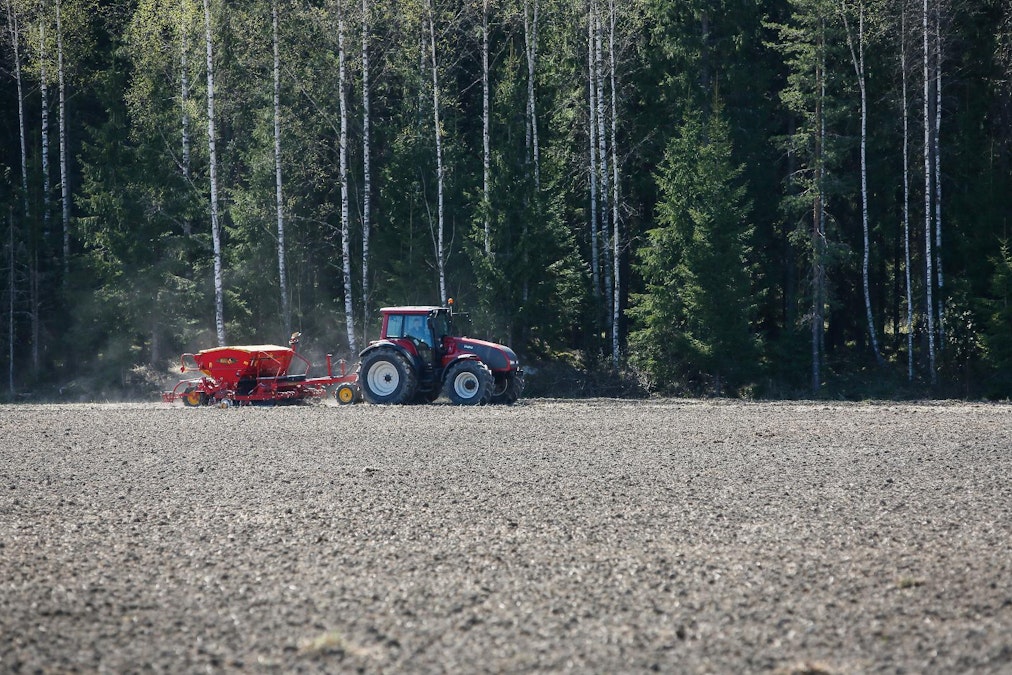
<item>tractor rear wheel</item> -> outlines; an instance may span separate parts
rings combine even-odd
[[[525,381],[522,373],[511,373],[509,374],[496,376],[495,385],[491,398],[492,404],[498,404],[513,405],[523,392]]]
[[[460,405],[478,405],[488,403],[491,395],[493,383],[492,373],[484,363],[475,359],[466,359],[456,363],[449,368],[444,384],[444,393],[454,403]]]
[[[417,376],[414,369],[405,356],[395,350],[388,349],[378,349],[367,354],[362,359],[360,373],[360,382],[363,396],[370,404],[400,404],[409,402],[414,396],[417,388]]]

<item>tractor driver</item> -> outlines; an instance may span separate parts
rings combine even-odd
[[[430,331],[428,330],[426,317],[421,315],[410,315],[405,317],[404,336],[412,340],[421,357],[427,361],[431,357],[432,341]]]
[[[410,315],[405,318],[404,336],[416,340],[430,346],[431,338],[427,329],[425,317],[420,315]]]

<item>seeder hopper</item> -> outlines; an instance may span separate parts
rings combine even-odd
[[[201,372],[201,376],[180,381],[173,389],[162,394],[163,401],[169,403],[180,400],[187,406],[214,405],[240,405],[299,402],[306,399],[327,397],[329,387],[335,387],[335,397],[339,403],[349,404],[359,399],[358,372],[349,372],[345,360],[338,361],[338,373],[334,373],[331,355],[327,355],[327,376],[308,377],[311,363],[295,350],[300,338],[297,333],[292,335],[288,347],[272,345],[226,346],[183,354],[181,358],[181,372]]]

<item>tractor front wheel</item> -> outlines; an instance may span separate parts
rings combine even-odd
[[[485,364],[475,359],[467,359],[456,363],[449,368],[444,385],[444,393],[454,403],[460,405],[478,405],[488,403],[491,395],[493,383],[492,373]]]
[[[361,361],[360,378],[362,393],[366,401],[375,404],[400,404],[409,402],[414,396],[417,388],[417,376],[412,366],[404,355],[391,349],[378,349],[365,355]]]
[[[495,386],[491,398],[491,402],[495,404],[513,405],[523,392],[525,381],[522,373],[512,373],[503,375],[497,375],[495,381]]]

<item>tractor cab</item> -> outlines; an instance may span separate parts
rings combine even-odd
[[[382,339],[387,340],[404,348],[417,360],[417,365],[426,370],[431,370],[438,365],[444,351],[443,338],[451,334],[449,312],[444,308],[420,306],[416,307],[383,308],[383,326]]]

